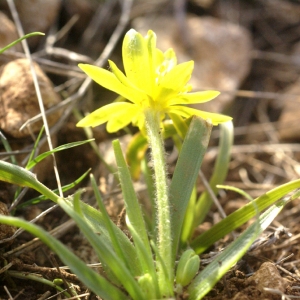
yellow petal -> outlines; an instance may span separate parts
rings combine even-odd
[[[85,72],[88,76],[100,85],[114,92],[135,103],[138,103],[143,97],[147,97],[146,95],[131,88],[127,87],[122,83],[120,82],[116,76],[112,73],[102,68],[95,66],[87,64],[78,64],[79,68]]]
[[[157,93],[155,97],[157,99],[165,99],[162,101],[166,101],[168,98],[172,97],[185,88],[186,84],[190,79],[192,71],[194,66],[194,62],[192,61],[188,61],[190,62],[183,63],[176,66],[167,73],[161,80],[157,89]]]
[[[127,111],[132,107],[136,105],[130,103],[124,102],[118,102],[116,103],[112,103],[104,106],[96,110],[81,120],[75,125],[78,127],[89,127],[89,126],[93,127],[98,126],[106,122],[111,119],[115,118],[119,118],[119,116],[125,111]]]
[[[187,104],[191,104],[202,103],[210,101],[216,97],[221,93],[217,91],[204,91],[202,92],[189,93],[185,94],[179,95],[175,98],[168,100],[168,105]]]
[[[156,61],[157,61],[156,57],[157,53],[156,44],[156,36],[154,32],[150,30],[149,30],[146,37],[145,38],[146,46],[148,51],[149,69],[149,88],[150,90],[148,92],[149,95],[153,96],[154,87],[155,83],[156,73]]]
[[[121,83],[125,86],[136,91],[136,92],[142,100],[145,96],[146,97],[145,93],[138,88],[138,87],[134,85],[134,83],[129,80],[124,74],[116,65],[113,61],[109,60],[108,60],[110,67],[110,68],[112,72]]]
[[[140,131],[145,130],[145,117],[144,112],[141,112],[135,116],[132,121],[132,124],[135,126],[139,127]]]
[[[150,73],[149,56],[146,42],[142,35],[131,28],[126,34],[123,41],[122,50],[122,54],[124,67],[126,75],[130,81],[132,81],[136,86],[150,95],[152,91],[150,82],[151,78]]]
[[[131,106],[121,110],[118,116],[115,115],[114,117],[109,119],[106,127],[108,132],[111,133],[116,132],[121,129],[128,125],[128,124],[132,122],[133,118],[135,118],[138,113],[140,112],[138,106],[134,105],[129,105]]]
[[[161,84],[167,87],[171,87],[174,86],[181,90],[187,83],[190,80],[191,76],[194,66],[194,62],[193,61],[189,61],[180,64],[172,68],[166,75],[161,82]]]
[[[164,57],[164,60],[162,65],[164,69],[163,68],[165,74],[166,73],[170,71],[172,69],[177,65],[177,58],[175,53],[173,49],[171,48],[167,50],[163,53]]]
[[[172,106],[168,108],[168,113],[174,113],[186,118],[190,117],[194,115],[199,116],[205,120],[210,119],[213,125],[217,125],[220,123],[226,122],[232,120],[232,118],[231,117],[220,114],[206,112],[188,107],[180,106]]]
[[[182,94],[190,92],[193,88],[191,84],[189,84],[185,85],[185,87],[179,92]]]
[[[164,61],[164,54],[161,50],[156,48],[155,63],[156,72],[159,72],[159,68],[162,64]]]

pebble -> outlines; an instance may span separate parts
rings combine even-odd
[[[0,129],[4,131],[7,134],[16,138],[20,138],[28,136],[31,132],[26,128],[20,132],[19,128],[29,119],[40,113],[40,110],[35,90],[28,60],[26,59],[16,59],[2,66],[0,70],[0,92],[1,96],[0,101],[1,108],[0,113]],[[60,96],[54,91],[54,87],[50,80],[41,69],[38,64],[34,63],[34,65],[38,80],[44,105],[46,110],[61,101]],[[60,112],[56,112],[48,116],[49,125],[53,125],[60,117]],[[31,131],[36,132],[40,131],[43,122],[36,122],[31,125]]]

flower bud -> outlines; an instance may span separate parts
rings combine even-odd
[[[178,263],[176,274],[176,281],[177,285],[181,285],[183,287],[189,284],[198,272],[200,264],[200,259],[198,255],[191,249],[187,249],[182,255]]]
[[[146,273],[138,278],[138,282],[140,286],[143,291],[144,294],[147,295],[148,299],[154,299],[156,298],[155,291],[154,287],[153,280],[150,274]]]

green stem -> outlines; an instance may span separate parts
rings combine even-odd
[[[58,285],[44,278],[31,273],[18,271],[9,271],[7,272],[11,277],[28,280],[32,280],[50,286],[58,291],[62,293],[67,297],[71,297],[71,296],[66,290],[62,288]],[[75,299],[79,299],[77,298],[72,298]]]
[[[14,41],[8,45],[1,49],[0,50],[0,54],[1,54],[8,49],[12,47],[23,40],[30,37],[40,35],[45,35],[44,33],[38,32],[33,32],[28,34],[27,34],[20,38]]]
[[[170,209],[168,193],[167,176],[163,141],[160,132],[160,122],[159,113],[151,110],[145,111],[146,124],[149,146],[151,147],[152,159],[154,171],[156,195],[157,232],[157,243],[159,255],[162,258],[157,260],[159,284],[162,294],[168,296],[170,292],[168,288],[167,281],[173,281],[174,274],[173,273],[172,253],[170,213]],[[165,265],[165,269],[162,265],[163,262]]]

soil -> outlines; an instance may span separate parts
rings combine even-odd
[[[237,83],[238,89],[223,92],[233,95],[222,110],[234,117],[235,139],[229,173],[224,183],[243,189],[254,198],[277,186],[298,178],[300,171],[300,150],[298,146],[300,135],[298,128],[300,92],[299,86],[300,2],[290,0],[236,0],[187,0],[186,11],[200,17],[208,16],[240,25],[249,31],[253,45],[251,52],[251,67],[244,79]],[[300,199],[288,204],[268,229],[257,241],[251,250],[222,279],[204,299],[209,300],[225,300],[290,299],[300,296],[299,284],[300,280],[300,250],[298,240],[300,236]],[[41,67],[51,80],[62,100],[76,94],[83,79],[82,74],[73,67],[82,60],[90,62],[96,59],[103,50],[119,21],[121,10],[117,0],[103,6],[108,14],[99,29],[93,16],[101,11],[98,1],[89,0],[84,2],[76,1],[72,4],[65,0],[56,16],[56,22],[49,25],[49,35],[62,28],[66,30],[52,47],[52,53],[44,53],[46,39],[37,40],[30,46],[32,52],[42,56]],[[82,299],[100,299],[88,291],[77,278],[66,269],[57,269],[63,263],[46,247],[28,233],[24,232],[1,245],[0,251],[0,299],[20,299],[24,300],[47,299],[67,299],[48,286],[38,282],[15,278],[7,274],[3,268],[33,273],[50,280],[60,277],[73,285]],[[108,213],[119,226],[123,226],[123,202],[118,188],[93,149],[88,144],[56,154],[57,163],[63,185],[71,183],[91,167],[104,195],[109,195],[105,200]],[[56,209],[38,219],[37,223],[62,241],[87,263],[96,263],[97,257],[77,228],[60,209]],[[155,1],[137,0],[132,8],[129,21],[123,32],[130,28],[132,23],[138,18],[164,16],[172,17],[184,31],[184,22],[175,16],[181,12],[180,4],[174,12],[175,1],[161,0]],[[49,201],[9,211],[16,188],[0,181],[0,213],[7,214],[13,213],[28,220],[35,218],[52,205]],[[70,110],[52,132],[57,145],[86,139],[86,134],[75,126],[77,121]],[[110,101],[114,96],[92,84],[85,94],[78,96],[74,106],[84,113]],[[220,203],[227,215],[247,203],[245,199],[232,192],[219,195]],[[218,129],[213,132],[209,150],[204,160],[202,171],[209,179],[215,161]],[[97,144],[104,152],[107,159],[111,156],[110,143],[112,136],[107,134],[104,126],[92,130]],[[8,132],[4,132],[12,148],[19,151],[33,147],[33,137],[16,137]],[[44,184],[52,189],[56,188],[56,182],[48,163],[37,171]],[[233,240],[228,235],[201,257],[201,268],[205,267],[205,261]],[[199,227],[198,234],[222,218],[213,206],[204,223]],[[9,239],[15,233],[15,229],[0,225],[0,240]],[[84,181],[77,187],[86,187],[83,201],[92,201],[88,179]],[[110,58],[116,62],[120,61],[120,42],[115,45]],[[28,190],[18,206],[38,195],[34,191]],[[7,62],[19,56],[9,53],[0,57],[0,62]],[[71,17],[79,13],[80,21],[72,25]],[[203,184],[199,179],[198,189],[199,195],[204,189]],[[9,16],[8,8],[1,4],[0,8]],[[125,132],[119,132],[116,137],[124,138]],[[235,232],[239,234],[246,228],[247,224]],[[171,158],[173,144],[168,145]],[[54,63],[59,63],[60,68],[58,73]],[[169,167],[171,173],[175,163]],[[189,43],[187,34],[184,42]],[[20,164],[23,158],[17,157]],[[92,31],[86,33],[86,28]]]

